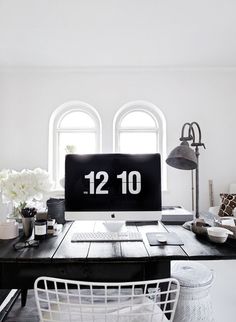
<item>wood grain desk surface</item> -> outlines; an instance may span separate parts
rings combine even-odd
[[[105,229],[102,223],[98,222],[79,222],[69,222],[65,224],[61,233],[57,236],[48,238],[40,243],[39,248],[28,248],[18,251],[14,250],[13,244],[20,240],[25,240],[22,236],[13,240],[0,240],[0,288],[16,288],[25,289],[32,288],[35,280],[39,276],[52,276],[71,279],[95,281],[122,281],[139,280],[170,277],[170,264],[172,260],[205,260],[228,259],[236,259],[236,242],[232,245],[223,244],[223,245],[214,244],[205,238],[198,238],[195,234],[179,225],[164,225],[161,223],[155,224],[151,223],[147,224],[135,224],[127,226],[128,231],[138,231],[142,233],[143,241],[135,242],[71,242],[71,238],[74,232],[95,231],[101,231]],[[168,232],[176,232],[185,244],[181,246],[150,246],[146,236],[146,232]]]
[[[20,251],[14,250],[13,244],[19,240],[22,240],[23,236],[12,240],[0,240],[0,262],[23,261],[71,261],[79,261],[84,260],[88,261],[113,260],[119,261],[132,260],[148,260],[165,258],[169,260],[180,259],[208,260],[221,259],[236,259],[236,242],[231,242],[231,244],[215,244],[206,238],[198,237],[192,232],[185,229],[180,225],[163,225],[161,222],[156,225],[152,223],[148,224],[139,224],[129,225],[126,227],[128,231],[138,231],[142,233],[143,241],[135,242],[71,242],[71,238],[74,232],[95,231],[105,231],[104,225],[100,222],[82,222],[69,222],[65,224],[61,233],[57,236],[48,238],[40,243],[39,248],[26,248]],[[146,232],[166,232],[164,231],[175,232],[182,240],[185,245],[179,246],[150,246],[146,236]]]

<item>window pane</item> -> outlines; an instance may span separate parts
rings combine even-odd
[[[61,121],[59,125],[59,128],[95,128],[95,123],[92,117],[88,114],[84,112],[80,111],[75,111],[74,112],[70,112],[70,113],[65,115]]]
[[[65,159],[65,155],[69,153],[79,153],[77,154],[93,153],[97,152],[96,149],[96,133],[60,133],[59,136],[59,179],[63,178],[64,176]]]
[[[122,132],[124,133],[120,133],[120,151],[118,152],[127,153],[153,153],[157,152],[157,137],[156,133],[144,133],[146,132],[138,133],[134,133]]]
[[[152,116],[145,112],[141,111],[135,111],[127,114],[122,120],[120,126],[122,128],[152,128],[157,127],[157,126]]]

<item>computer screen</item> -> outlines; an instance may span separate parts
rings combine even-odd
[[[65,220],[115,220],[136,221],[159,220],[161,215],[161,169],[160,156],[158,153],[152,154],[101,154],[81,155],[71,154],[66,156],[65,167]]]

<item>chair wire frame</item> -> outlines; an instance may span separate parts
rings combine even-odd
[[[179,281],[173,278],[159,279],[147,281],[114,283],[89,282],[77,281],[48,277],[38,277],[34,284],[34,289],[36,302],[41,322],[49,321],[54,322],[62,321],[79,322],[158,322],[173,321],[179,295]]]

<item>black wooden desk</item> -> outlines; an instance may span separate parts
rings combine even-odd
[[[191,259],[198,260],[232,259],[236,259],[236,247],[224,244],[220,245],[214,244],[207,240],[196,237],[192,232],[186,230],[181,226],[167,225],[165,226],[160,223],[156,225],[151,224],[147,225],[131,225],[126,228],[132,231],[140,231],[143,235],[143,242],[108,242],[104,243],[94,242],[84,242],[72,243],[71,238],[74,231],[88,231],[90,230],[99,231],[104,229],[101,223],[74,222],[65,224],[61,233],[56,237],[51,237],[41,242],[39,248],[28,248],[23,250],[17,251],[13,249],[13,244],[19,240],[15,239],[10,241],[0,241],[0,288],[9,288],[26,289],[33,288],[34,281],[37,277],[42,275],[73,279],[77,279],[95,281],[131,281],[147,279],[170,277],[170,264],[171,260],[187,260]],[[175,231],[181,238],[184,243],[184,246],[150,246],[146,237],[146,232],[162,232],[161,231]]]

